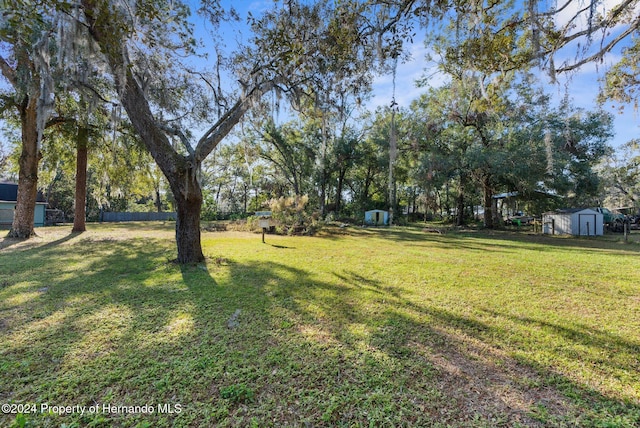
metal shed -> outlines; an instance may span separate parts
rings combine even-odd
[[[567,234],[577,236],[598,236],[603,235],[604,228],[603,215],[594,210],[588,209],[566,209],[549,212],[543,214],[543,234],[554,234],[558,235]]]
[[[14,183],[0,183],[0,228],[12,227],[14,213],[17,202],[17,197],[18,185]],[[34,220],[34,227],[45,226],[45,214],[47,203],[41,192],[38,191],[35,209]]]
[[[383,210],[375,210],[365,211],[365,224],[372,225],[388,225],[389,221],[388,212]]]

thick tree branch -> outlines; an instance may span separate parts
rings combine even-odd
[[[155,120],[152,112],[143,90],[138,83],[131,68],[124,62],[128,54],[122,40],[126,39],[122,28],[118,27],[106,9],[93,0],[82,0],[85,16],[89,24],[89,31],[94,40],[98,43],[113,73],[116,84],[120,91],[120,99],[136,131],[166,177],[178,175],[178,166],[184,159],[173,149],[169,140]]]
[[[15,70],[11,68],[11,67],[4,57],[0,55],[0,69],[3,75],[15,89],[18,86],[17,77]]]
[[[239,100],[201,137],[196,146],[194,160],[201,163],[213,150],[229,133],[237,123],[241,120],[244,115],[259,98],[274,88],[275,82],[266,82],[257,86]]]
[[[76,123],[76,119],[62,116],[58,116],[56,117],[51,118],[46,122],[45,127],[46,128],[47,128],[66,123]]]
[[[169,134],[178,137],[181,142],[189,154],[191,158],[195,158],[195,151],[191,145],[189,140],[185,134],[181,130],[177,128],[173,128],[167,125],[158,123],[157,126],[164,131]]]
[[[109,104],[113,106],[118,106],[118,103],[116,103],[107,99],[95,88],[91,85],[85,82],[79,81],[75,81],[75,85],[87,89],[96,96],[103,102],[107,104]]]

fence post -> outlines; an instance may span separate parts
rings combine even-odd
[[[625,219],[623,224],[624,230],[624,242],[627,243],[628,243],[628,237],[629,221],[626,219]]]

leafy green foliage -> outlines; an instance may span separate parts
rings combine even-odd
[[[600,101],[611,100],[618,101],[622,103],[632,103],[636,109],[638,108],[640,92],[640,39],[636,38],[631,44],[623,49],[621,60],[612,67],[606,74],[605,85],[600,96]]]
[[[220,396],[224,399],[231,401],[233,403],[237,403],[250,402],[254,400],[255,396],[255,392],[244,384],[235,384],[220,389]]]
[[[638,203],[640,202],[640,141],[636,140],[632,140],[623,146],[618,153],[607,156],[598,167],[598,175],[601,179],[601,196],[604,206],[613,207],[633,207],[635,212],[631,212],[628,214],[637,214]]]

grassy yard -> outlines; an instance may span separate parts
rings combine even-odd
[[[38,229],[41,236],[25,243],[0,238],[0,404],[11,404],[0,416],[0,426],[132,427],[181,426],[279,426],[640,427],[640,243],[620,243],[618,238],[572,239],[514,233],[451,232],[443,235],[424,232],[419,228],[387,229],[336,228],[317,237],[268,236],[264,245],[256,234],[233,232],[203,232],[206,264],[183,268],[170,262],[175,257],[172,224],[90,225],[87,233],[71,235],[67,227]],[[22,415],[6,414],[6,410],[24,410]]]

